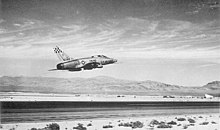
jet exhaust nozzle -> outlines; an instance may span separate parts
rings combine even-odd
[[[62,63],[58,64],[57,65],[57,69],[61,69],[60,70],[64,69],[64,64]]]

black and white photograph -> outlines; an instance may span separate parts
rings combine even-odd
[[[220,5],[219,0],[0,0],[0,130],[7,130],[184,130],[220,130]]]

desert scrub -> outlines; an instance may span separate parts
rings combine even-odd
[[[177,121],[186,121],[186,119],[184,118],[177,118]]]
[[[157,128],[172,128],[172,126],[164,123],[162,123],[158,125]]]
[[[188,119],[189,123],[195,123],[195,120],[194,120],[190,118]]]
[[[130,127],[134,129],[137,128],[142,128],[144,126],[142,122],[138,121],[134,122],[126,123],[120,123],[118,126]]]
[[[52,124],[47,125],[47,129],[50,130],[60,130],[60,126],[56,123],[52,123]]]
[[[31,130],[60,130],[60,126],[56,123],[51,123],[53,124],[47,124],[45,128],[37,128],[39,129],[35,128],[31,128]]]
[[[203,122],[198,125],[208,125],[210,123],[208,122]]]
[[[159,125],[159,121],[156,120],[152,120],[150,123],[150,125]]]
[[[172,122],[169,122],[166,124],[171,125],[176,125],[178,124],[174,121],[170,121]]]
[[[142,128],[144,126],[142,122],[138,121],[134,122],[132,122],[132,128]]]
[[[78,126],[74,127],[73,128],[73,129],[82,130],[87,130],[87,128],[82,125],[84,124],[78,123]]]
[[[184,125],[183,128],[183,129],[187,129],[188,127],[188,125]]]
[[[132,127],[132,124],[130,123],[120,123],[118,126],[131,127]]]
[[[113,126],[111,125],[107,125],[103,126],[103,128],[113,128]]]
[[[216,122],[213,121],[210,123],[214,124],[218,124]]]
[[[88,124],[86,125],[88,126],[92,126],[92,124],[90,123]]]

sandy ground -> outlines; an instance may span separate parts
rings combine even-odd
[[[37,123],[35,122],[31,123],[27,123],[7,124],[2,124],[1,127],[2,130],[29,130],[32,128],[45,128],[47,124],[56,123],[58,123],[60,127],[60,130],[73,130],[73,126],[74,127],[78,126],[78,123],[80,123],[89,130],[133,130],[131,127],[119,126],[120,123],[134,122],[139,121],[143,123],[143,127],[141,128],[135,128],[133,129],[140,130],[157,130],[161,129],[176,130],[180,130],[184,129],[191,130],[220,130],[220,113],[213,113],[211,114],[201,114],[195,115],[197,114],[185,115],[179,115],[163,116],[143,117],[139,118],[135,117],[136,118],[130,117],[132,118],[104,119],[84,120],[67,121],[55,122],[43,122]],[[172,125],[172,128],[158,128],[157,129],[158,125],[150,125],[151,120],[156,120],[160,122],[162,121],[166,123],[173,121],[177,123],[177,125]],[[194,123],[189,123],[188,119],[190,118],[192,119],[196,122]],[[107,125],[110,125],[114,127],[112,128],[104,128],[102,127]],[[183,121],[179,121],[177,119],[179,118],[184,118],[187,120]],[[208,122],[208,124],[200,124],[205,122]],[[87,126],[87,125],[91,123],[91,126]]]
[[[0,91],[0,102],[9,101],[67,101],[65,102],[72,101],[157,101],[161,102],[162,101],[164,102],[169,101],[167,102],[173,101],[184,102],[188,101],[187,102],[193,101],[192,102],[196,101],[199,102],[209,101],[214,102],[219,102],[220,100],[220,98],[218,97],[211,98],[207,98],[191,96],[174,96],[174,98],[165,98],[162,96],[147,96],[127,95],[109,95],[91,94],[92,95],[86,94],[51,94],[33,93],[29,93],[15,92],[1,93]]]

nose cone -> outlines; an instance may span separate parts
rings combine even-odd
[[[117,62],[117,60],[115,59],[111,59],[110,62],[111,64]]]

